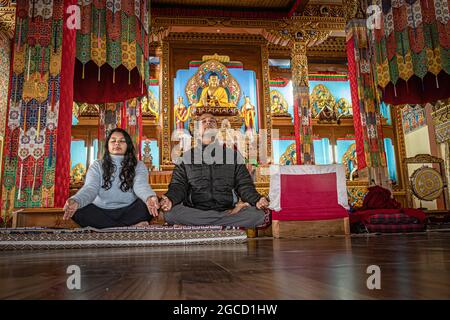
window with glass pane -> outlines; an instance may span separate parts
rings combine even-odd
[[[71,142],[71,150],[70,148],[71,156],[71,169],[73,169],[77,164],[81,164],[85,167],[87,163],[87,149],[85,145],[85,141],[81,140],[74,140],[72,141]]]
[[[395,150],[392,141],[393,140],[389,138],[385,138],[384,140],[384,144],[387,164],[389,177],[392,181],[393,184],[396,184],[398,180],[397,175],[396,165],[395,156]]]
[[[314,139],[313,142],[314,150],[315,164],[319,165],[332,164],[333,162],[331,150],[330,142],[328,138],[324,138],[322,139]]]

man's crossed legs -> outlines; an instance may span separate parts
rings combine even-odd
[[[182,204],[178,204],[164,215],[165,221],[170,224],[191,225],[210,225],[229,226],[249,228],[254,228],[263,224],[264,222],[265,215],[264,211],[251,206],[241,209],[237,214],[230,214],[230,211],[202,210],[185,206]]]

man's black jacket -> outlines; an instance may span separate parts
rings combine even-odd
[[[213,144],[209,146],[196,147],[185,152],[176,166],[173,172],[173,176],[166,195],[172,202],[173,206],[183,202],[187,206],[203,210],[213,210],[222,211],[230,209],[234,207],[233,190],[244,201],[253,206],[258,202],[261,196],[256,190],[255,186],[246,166],[243,162],[242,156],[236,151],[217,144]],[[222,155],[219,153],[222,148]]]

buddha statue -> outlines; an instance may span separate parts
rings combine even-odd
[[[255,107],[250,101],[250,97],[246,96],[245,97],[245,101],[241,108],[240,112],[241,116],[244,120],[246,130],[253,130],[255,127]]]
[[[184,125],[185,123],[188,119],[190,115],[190,108],[188,108],[184,105],[182,96],[180,96],[179,95],[177,104],[175,104],[174,109],[175,118],[176,126],[177,129],[184,129]]]
[[[86,169],[84,165],[80,163],[77,163],[72,169],[70,173],[70,177],[71,183],[75,184],[82,183],[84,180],[86,173]]]
[[[230,103],[228,99],[228,95],[225,89],[220,85],[219,80],[219,76],[215,73],[211,73],[208,78],[208,87],[203,88],[199,101],[195,106],[198,107],[218,107],[231,108],[235,107],[233,103]]]
[[[281,100],[280,102],[280,97],[277,95],[273,95],[272,100],[271,106],[271,110],[272,114],[280,116],[288,116],[289,114],[287,108],[287,107]]]
[[[142,99],[141,104],[141,109],[143,113],[149,113],[154,116],[157,117],[159,113],[159,108],[158,104],[159,104],[158,100],[156,99],[151,91],[149,91],[149,95],[148,98],[144,96]]]

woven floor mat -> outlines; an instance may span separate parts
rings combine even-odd
[[[230,243],[241,243],[247,240],[247,236],[245,230],[235,229],[223,229],[215,226],[187,227],[150,226],[145,228],[135,228],[131,227],[103,229],[86,228],[76,229],[21,228],[9,229],[0,229],[0,250],[45,249],[62,249],[104,247],[123,247],[146,246],[179,245]]]

